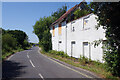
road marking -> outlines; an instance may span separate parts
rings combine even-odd
[[[29,55],[26,56],[29,58]]]
[[[31,60],[29,60],[32,66],[35,67]]]
[[[12,54],[7,60],[10,60],[13,56]]]
[[[89,76],[78,71],[69,67],[62,64],[54,60],[49,58],[42,54],[43,56],[56,63],[66,68],[78,73],[88,78],[94,78],[90,76]],[[95,78],[94,80],[96,80]]]
[[[43,76],[39,73],[38,75],[44,80]]]

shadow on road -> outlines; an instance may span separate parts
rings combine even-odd
[[[26,71],[21,71],[22,67],[23,68],[28,66],[21,66],[20,63],[19,63],[12,61],[4,61],[2,64],[2,78],[13,78],[17,77],[21,74],[24,74],[25,72]]]

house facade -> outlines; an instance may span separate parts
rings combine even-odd
[[[69,10],[64,14],[50,26],[50,31],[52,35],[52,49],[55,50],[59,51],[63,51],[68,54],[68,55],[73,57],[78,58],[81,56],[87,57],[88,58],[92,60],[97,60],[95,61],[100,60],[98,61],[103,62],[103,53],[102,44],[101,42],[98,46],[94,46],[93,42],[96,40],[100,40],[101,39],[106,40],[105,35],[105,30],[100,27],[97,31],[96,27],[97,23],[96,17],[98,17],[92,13],[86,15],[79,18],[75,20],[73,20],[69,22],[67,22],[67,15],[76,9],[79,9],[77,8],[82,9],[83,9],[84,4],[81,2],[80,4],[75,6]],[[82,8],[81,7],[82,5]]]

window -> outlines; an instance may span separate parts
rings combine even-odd
[[[55,36],[55,27],[53,25],[53,36]]]
[[[71,32],[74,32],[75,30],[75,29],[74,25],[75,21],[72,21],[71,24]]]
[[[62,29],[61,24],[59,24],[58,31],[59,35],[61,35],[61,31]]]
[[[83,30],[89,30],[90,28],[89,21],[90,17],[89,19],[90,16],[88,16],[84,18],[83,21]]]
[[[88,46],[88,42],[83,42],[84,47],[85,46]]]
[[[85,26],[87,22],[88,24],[88,20],[84,20],[84,24]]]
[[[70,42],[73,44],[75,44],[75,41]]]
[[[88,43],[89,42],[83,42],[83,56],[89,58],[91,57],[90,51],[90,47]]]
[[[62,41],[59,41],[59,43],[62,43]]]

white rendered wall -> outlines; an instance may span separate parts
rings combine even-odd
[[[98,61],[102,62],[103,53],[102,44],[98,45],[100,46],[93,47],[95,46],[91,44],[92,42],[96,40],[103,39],[105,40],[105,30],[101,29],[103,28],[101,26],[97,31],[95,27],[97,24],[97,20],[94,18],[97,17],[93,14],[90,14],[88,15],[73,21],[68,23],[67,24],[62,26],[62,34],[60,35],[58,35],[58,24],[56,25],[55,30],[55,34],[54,38],[52,35],[52,49],[54,50],[67,52],[68,55],[71,56],[71,43],[73,41],[75,41],[74,50],[75,51],[74,54],[72,54],[73,57],[79,58],[81,54],[82,56],[84,55],[83,48],[83,42],[88,42],[89,44],[88,43],[89,50],[88,48],[89,56],[85,56],[92,59],[93,60],[100,60]],[[86,24],[87,25],[83,25],[83,21],[86,21],[84,20],[88,20]],[[87,17],[89,18],[85,19],[83,18]],[[59,41],[62,41],[62,43],[59,43]],[[52,28],[50,32],[52,33]],[[74,31],[72,31],[73,29],[74,26]],[[67,30],[67,35],[66,32],[66,28]],[[64,22],[63,22],[64,24],[66,23]],[[89,15],[90,17],[88,17]],[[67,25],[67,29],[66,27]],[[67,48],[66,46],[67,44]]]

